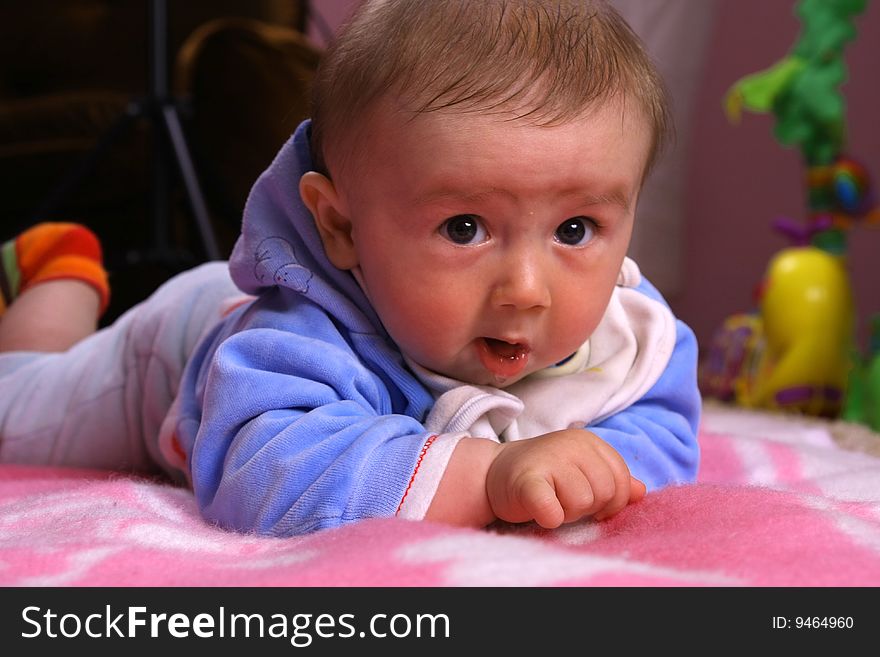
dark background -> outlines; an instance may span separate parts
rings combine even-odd
[[[38,220],[76,221],[89,226],[101,239],[111,283],[111,305],[101,323],[109,323],[172,274],[211,258],[191,208],[163,122],[152,119],[165,107],[173,107],[183,125],[186,142],[207,207],[219,257],[226,258],[237,235],[247,191],[297,125],[307,114],[307,88],[321,52],[305,35],[310,25],[309,3],[301,0],[171,0],[165,3],[167,20],[165,33],[153,35],[150,0],[37,0],[18,2],[0,1],[0,179],[4,195],[0,210],[0,239],[6,240]],[[151,67],[153,46],[166,54],[166,92],[155,95]],[[171,186],[164,196],[153,168],[163,168]]]

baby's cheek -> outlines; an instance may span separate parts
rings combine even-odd
[[[429,300],[426,295],[419,298],[397,299],[388,306],[382,320],[394,340],[411,356],[417,357],[439,348],[449,339],[449,333],[454,327],[455,320],[446,305]]]
[[[600,307],[588,300],[577,303],[569,303],[567,307],[558,309],[555,332],[561,342],[566,342],[568,347],[579,346],[588,339],[601,320],[604,313],[604,307]]]

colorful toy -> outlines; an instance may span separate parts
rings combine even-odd
[[[737,390],[746,390],[749,386],[748,381],[753,378],[757,363],[763,351],[764,342],[762,320],[758,313],[739,313],[727,317],[720,328],[714,334],[699,369],[699,387],[704,394],[726,402],[737,402]]]
[[[880,359],[876,355],[855,374],[854,363],[858,358],[853,339],[855,316],[851,288],[845,264],[847,233],[856,223],[880,223],[867,168],[845,153],[845,102],[838,89],[847,77],[842,50],[856,35],[854,20],[865,8],[867,0],[800,0],[795,7],[804,27],[788,55],[768,69],[742,78],[729,91],[724,102],[730,120],[737,123],[743,109],[758,112],[772,112],[776,119],[774,134],[783,145],[799,147],[804,161],[808,211],[806,223],[780,218],[774,225],[796,245],[779,252],[768,265],[757,312],[730,317],[714,337],[699,378],[705,394],[753,407],[788,410],[833,417],[846,410],[851,417],[869,417],[880,425]],[[847,399],[849,386],[858,390],[858,398]]]
[[[838,88],[847,79],[843,48],[857,36],[853,20],[865,9],[868,0],[801,0],[795,7],[804,27],[791,50],[784,58],[766,70],[746,76],[733,85],[725,99],[726,114],[734,124],[739,121],[743,109],[761,113],[772,112],[776,119],[774,134],[783,145],[799,147],[805,163],[808,214],[806,227],[798,233],[790,221],[783,220],[778,227],[797,243],[807,242],[834,253],[846,253],[846,231],[857,221],[880,222],[880,209],[876,208],[867,169],[845,153],[845,101]]]

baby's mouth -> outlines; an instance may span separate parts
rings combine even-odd
[[[529,345],[519,342],[514,343],[490,337],[482,337],[477,340],[477,350],[483,366],[493,374],[500,383],[507,379],[517,376],[523,371],[528,363],[530,351]]]

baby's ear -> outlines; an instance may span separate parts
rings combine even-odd
[[[328,259],[339,269],[348,270],[357,266],[358,260],[352,237],[352,227],[332,181],[320,173],[312,171],[304,173],[300,181],[300,194],[303,201],[313,216]]]

